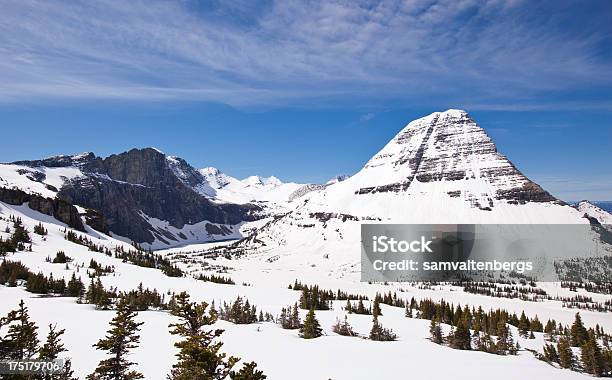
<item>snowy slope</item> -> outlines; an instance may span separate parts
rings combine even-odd
[[[0,164],[0,186],[10,188],[17,188],[29,193],[35,193],[47,197],[55,197],[59,189],[68,181],[83,176],[82,172],[77,166],[61,167],[38,167],[34,168],[22,165],[10,164]]]
[[[428,340],[428,321],[404,318],[404,309],[382,305],[381,323],[396,332],[400,338],[395,342],[375,342],[358,338],[337,336],[330,328],[337,318],[344,318],[343,302],[337,301],[331,311],[317,311],[317,317],[325,333],[323,337],[311,340],[300,339],[296,330],[284,330],[275,324],[236,325],[219,320],[216,326],[225,330],[221,338],[224,342],[223,351],[242,358],[244,362],[255,360],[270,380],[328,378],[344,380],[380,378],[391,379],[401,378],[408,372],[419,378],[446,379],[452,376],[470,374],[470,379],[489,379],[493,373],[499,379],[533,378],[586,379],[585,374],[557,369],[534,358],[530,352],[522,351],[515,357],[454,350],[434,344]],[[33,211],[24,206],[10,206],[0,203],[0,217],[7,218],[11,215],[20,217],[28,231],[41,220],[49,233],[45,238],[33,234],[32,252],[9,253],[7,259],[23,262],[32,271],[67,279],[74,273],[87,281],[86,267],[91,259],[115,267],[115,274],[100,277],[105,287],[116,287],[120,290],[132,290],[142,283],[145,288],[155,288],[161,292],[186,290],[195,301],[229,302],[239,295],[246,297],[260,309],[278,315],[281,308],[298,300],[300,293],[287,289],[287,284],[304,273],[286,270],[281,272],[263,263],[248,258],[239,261],[220,258],[209,260],[211,264],[234,266],[229,275],[238,283],[248,282],[250,286],[226,285],[197,281],[190,277],[174,278],[165,276],[158,270],[135,266],[67,241],[63,237],[66,226],[47,216]],[[77,375],[83,378],[93,370],[103,354],[91,346],[105,334],[114,312],[95,310],[92,305],[78,304],[71,298],[40,297],[26,292],[21,288],[11,288],[0,285],[0,315],[4,315],[23,299],[42,334],[46,334],[48,323],[56,323],[67,331],[64,340]],[[409,286],[396,287],[330,279],[320,271],[312,280],[327,288],[339,288],[371,296],[380,291],[400,291],[402,297],[445,299],[451,302],[493,308],[502,307],[513,312],[524,310],[530,318],[537,314],[542,321],[552,317],[564,324],[572,322],[575,309],[562,308],[561,301],[525,302],[515,299],[508,300],[464,293],[458,288],[443,286],[432,289],[421,289]],[[130,357],[147,379],[164,379],[175,361],[174,339],[168,332],[168,325],[174,321],[168,313],[157,311],[139,312],[138,320],[143,322],[140,345]],[[610,317],[604,313],[580,311],[585,324],[591,327],[598,323],[608,331],[612,328]],[[350,314],[348,318],[358,334],[367,335],[371,326],[371,316]],[[118,245],[129,247],[123,242],[90,230],[90,237],[96,243],[112,248]],[[44,259],[62,249],[73,260],[68,266],[50,263]],[[525,348],[542,349],[543,335],[537,332],[535,341],[519,338],[514,328],[513,335]],[[549,289],[550,294],[576,294],[558,287]],[[196,273],[203,269],[185,261],[181,266],[187,270],[191,268]],[[588,294],[601,302],[608,298],[604,295]],[[289,351],[297,360],[283,360]],[[4,234],[5,220],[0,222],[0,235]],[[307,311],[300,310],[302,320]],[[435,365],[444,361],[443,369]],[[479,370],[474,372],[475,361]]]
[[[597,220],[601,224],[607,226],[608,229],[612,228],[612,214],[590,202],[585,200],[583,200],[575,206],[577,210],[581,213]]]

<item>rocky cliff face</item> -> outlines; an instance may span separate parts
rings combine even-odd
[[[39,212],[53,217],[71,227],[81,231],[85,230],[78,211],[72,204],[62,199],[57,199],[48,198],[38,195],[29,194],[17,189],[9,189],[0,187],[0,201],[13,205],[20,205],[27,203],[29,208]],[[95,213],[91,211],[91,217],[94,218],[96,217]],[[105,223],[95,219],[100,223]],[[97,223],[95,227],[99,226]]]
[[[153,225],[152,220],[164,221],[176,229],[182,229],[186,224],[193,225],[204,221],[224,225],[236,225],[242,222],[255,219],[256,205],[217,204],[196,191],[193,187],[202,181],[202,175],[181,159],[167,156],[153,148],[137,149],[103,158],[97,157],[91,153],[75,156],[63,156],[35,161],[24,161],[12,164],[33,167],[78,167],[82,175],[66,179],[56,196],[70,203],[97,210],[104,216],[104,220],[97,218],[90,219],[100,228],[107,228],[116,234],[127,237],[139,243],[152,243],[157,240],[163,243],[176,243],[187,237],[174,234],[158,226]],[[203,233],[211,234],[203,229]]]

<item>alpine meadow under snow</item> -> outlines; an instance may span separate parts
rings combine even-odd
[[[180,293],[186,291],[194,302],[207,301],[209,310],[214,307],[219,319],[205,328],[226,330],[216,339],[224,343],[220,351],[241,358],[234,371],[253,361],[269,379],[398,379],[408,377],[431,379],[465,378],[476,379],[577,379],[610,374],[612,362],[609,339],[612,329],[610,284],[541,282],[509,277],[502,283],[368,283],[360,281],[360,224],[370,223],[582,224],[596,226],[611,224],[612,215],[585,200],[574,206],[562,202],[522,174],[464,110],[447,110],[410,122],[354,175],[334,178],[325,184],[285,183],[277,178],[252,176],[240,181],[212,167],[197,170],[182,159],[148,147],[101,158],[92,153],[0,164],[0,265],[0,318],[24,301],[43,341],[51,323],[66,331],[63,338],[75,375],[82,379],[93,372],[106,353],[91,346],[104,337],[121,297],[141,306],[135,320],[142,323],[139,343],[127,356],[146,379],[165,379],[177,361],[179,335],[170,333],[169,325],[180,321],[175,302]],[[600,242],[597,254],[551,258],[590,265],[605,263],[609,275],[612,246]],[[566,366],[567,349],[552,355],[549,345],[562,350],[566,338],[573,340],[569,352],[572,365]],[[80,277],[83,287],[74,295],[68,290]],[[294,327],[286,318],[295,309],[299,323]],[[6,336],[5,326],[0,323],[0,344]],[[25,265],[16,276],[15,262]]]

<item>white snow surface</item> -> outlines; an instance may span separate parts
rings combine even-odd
[[[605,210],[588,201],[585,200],[578,203],[576,207],[579,212],[594,218],[601,224],[606,226],[608,229],[612,229],[612,214]]]
[[[241,204],[250,203],[255,203],[261,206],[271,214],[275,214],[284,212],[291,207],[290,202],[293,200],[290,195],[305,185],[292,182],[285,183],[273,176],[268,177],[252,176],[239,180],[226,174],[215,168],[211,167],[200,169],[200,173],[205,177],[207,187],[213,189],[204,194],[224,202]]]
[[[65,182],[71,179],[83,176],[83,174],[79,168],[75,167],[59,167],[55,168],[41,167],[32,168],[27,166],[8,164],[0,164],[0,186],[10,188],[18,188],[26,192],[39,194],[46,197],[55,197],[56,192],[45,185],[50,185],[59,190]],[[36,181],[36,175],[45,175],[44,179],[40,181]]]
[[[284,330],[270,322],[239,326],[220,320],[214,327],[223,328],[223,351],[242,358],[242,362],[256,361],[270,379],[370,379],[374,377],[384,379],[402,378],[406,372],[418,378],[437,379],[469,375],[470,379],[490,379],[493,373],[497,379],[538,378],[579,379],[588,377],[580,373],[557,369],[538,360],[529,352],[522,349],[516,357],[461,351],[433,344],[427,339],[429,321],[405,318],[403,309],[382,305],[383,314],[379,322],[398,333],[399,339],[395,342],[375,342],[355,337],[343,337],[331,332],[331,326],[338,319],[344,318],[343,301],[337,301],[331,311],[317,311],[317,317],[325,333],[323,337],[311,340],[299,339],[297,330]],[[159,270],[135,266],[67,241],[63,237],[66,226],[50,217],[31,210],[25,206],[12,206],[0,203],[0,234],[5,238],[4,228],[9,215],[21,217],[28,231],[41,220],[48,233],[45,237],[32,234],[32,251],[9,254],[7,260],[20,261],[33,271],[68,280],[74,272],[87,283],[86,267],[92,258],[104,265],[114,266],[115,273],[101,278],[104,285],[122,290],[135,289],[141,282],[145,288],[155,288],[161,292],[186,290],[195,301],[231,302],[240,294],[260,309],[278,316],[281,308],[297,301],[300,293],[287,289],[287,285],[297,278],[308,283],[317,283],[328,289],[339,289],[372,296],[377,292],[397,291],[401,297],[445,299],[456,304],[481,306],[485,309],[500,307],[519,314],[523,309],[530,318],[537,314],[542,322],[551,317],[564,324],[572,322],[575,310],[565,308],[557,301],[535,302],[503,299],[465,293],[458,287],[440,286],[430,289],[419,289],[408,284],[371,285],[346,278],[333,278],[318,268],[300,271],[283,269],[257,255],[230,260],[221,257],[207,260],[210,265],[230,267],[228,275],[238,284],[245,282],[250,285],[225,285],[198,281],[190,277],[172,278],[163,275]],[[49,323],[57,323],[59,328],[66,328],[64,340],[77,375],[82,378],[92,371],[104,354],[92,348],[92,344],[104,336],[114,312],[95,310],[93,306],[77,304],[73,298],[40,297],[26,292],[21,288],[10,288],[0,285],[0,315],[4,315],[23,298],[43,338]],[[168,332],[168,324],[175,320],[168,313],[157,311],[140,312],[137,320],[145,322],[140,333],[142,342],[130,357],[147,379],[164,379],[175,362],[174,338]],[[612,328],[612,319],[609,314],[587,311],[580,311],[586,326],[598,324],[608,331]],[[355,331],[365,337],[371,327],[371,317],[351,314],[348,318]],[[174,248],[159,253],[170,256],[180,254],[197,260],[197,253],[210,245],[194,245],[183,249]],[[130,246],[121,241],[90,230],[90,239],[112,249],[115,245]],[[519,338],[516,329],[511,329],[523,348],[542,350],[543,336],[537,332],[535,341]],[[66,269],[65,264],[53,264],[44,260],[61,249],[73,260]],[[568,295],[576,294],[560,287],[558,283],[538,284],[551,294]],[[189,259],[177,263],[191,274],[201,273],[205,268]],[[600,302],[610,298],[600,294],[587,294]],[[306,311],[300,311],[302,319]]]

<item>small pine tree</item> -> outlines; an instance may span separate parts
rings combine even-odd
[[[483,338],[479,339],[477,348],[480,351],[491,353],[494,353],[495,351],[496,346],[490,334],[488,333],[484,333]]]
[[[561,337],[557,345],[557,350],[559,358],[559,363],[562,368],[566,368],[570,369],[575,367],[575,358],[571,348],[569,340],[565,337]]]
[[[373,301],[372,311],[372,315],[376,317],[381,316],[382,314],[378,297]]]
[[[498,322],[497,329],[497,341],[495,346],[497,350],[495,350],[498,355],[502,355],[511,354],[511,355],[516,354],[517,348],[514,343],[511,331],[506,324],[506,320],[503,318]]]
[[[570,329],[571,345],[575,347],[581,347],[586,341],[588,337],[588,332],[584,326],[579,313],[575,313],[575,320]]]
[[[81,278],[77,279],[75,274],[73,271],[71,278],[68,282],[67,286],[66,295],[70,297],[79,297],[84,287],[84,285],[81,280]]]
[[[236,372],[234,371],[230,372],[230,380],[264,380],[268,377],[262,373],[263,371],[258,370],[255,362],[251,362],[244,364],[240,371]]]
[[[185,291],[175,297],[175,302],[171,310],[172,315],[179,317],[180,321],[171,325],[171,334],[180,336],[184,339],[174,344],[180,350],[177,354],[178,362],[174,365],[168,380],[190,380],[194,379],[223,380],[229,375],[233,367],[239,359],[234,357],[226,358],[226,354],[220,352],[223,343],[215,340],[225,331],[220,329],[212,330],[205,330],[204,327],[214,324],[217,320],[217,316],[215,310],[206,311],[208,306],[206,302],[198,303],[190,302],[189,296]]]
[[[530,328],[532,332],[543,332],[543,326],[539,319],[537,315],[531,320],[530,324]]]
[[[450,346],[456,349],[467,350],[471,350],[471,336],[468,322],[466,318],[462,318],[457,322],[457,326],[453,332],[449,337]]]
[[[61,336],[64,334],[65,330],[57,330],[56,325],[49,325],[49,332],[45,342],[39,351],[39,357],[40,359],[49,361],[57,359],[61,353],[67,351],[61,341]],[[63,369],[61,373],[45,376],[43,380],[77,380],[74,376],[74,372],[71,367],[71,359],[65,359]]]
[[[391,330],[385,328],[379,323],[377,315],[373,315],[373,325],[369,335],[369,339],[376,341],[393,341],[397,339],[397,335]]]
[[[552,344],[546,344],[543,349],[544,353],[544,357],[546,361],[550,362],[559,363],[559,356],[556,349],[555,348]]]
[[[93,347],[100,350],[107,351],[109,355],[108,359],[101,360],[94,372],[87,376],[87,380],[126,380],[139,379],[144,378],[142,374],[129,368],[136,363],[127,360],[127,356],[130,350],[137,347],[139,342],[140,337],[137,333],[143,323],[134,321],[137,314],[130,306],[125,298],[122,298],[118,301],[116,314],[110,323],[111,328],[108,331],[106,337],[99,340]]]
[[[332,330],[336,333],[340,335],[347,336],[355,336],[357,335],[353,330],[351,326],[348,322],[347,316],[345,315],[343,323],[339,321],[341,320],[336,319],[336,323],[333,325]]]
[[[308,313],[305,319],[303,324],[300,328],[300,337],[307,339],[311,339],[319,337],[322,335],[322,330],[318,321],[315,315],[314,308],[311,308]]]
[[[528,319],[523,311],[521,314],[518,325],[519,335],[525,338],[528,336],[530,328],[530,324],[529,319]]]
[[[581,359],[582,365],[585,371],[590,374],[598,377],[602,376],[605,369],[605,364],[604,359],[602,355],[601,349],[598,344],[597,340],[594,334],[591,330],[586,341],[581,348]]]
[[[57,359],[60,353],[66,351],[64,346],[60,339],[61,335],[64,335],[65,330],[57,330],[55,325],[49,324],[49,332],[45,342],[39,351],[39,356],[45,359],[52,360]]]
[[[301,323],[298,310],[298,306],[296,302],[292,309],[291,315],[289,321],[289,323],[291,327],[291,329],[297,329],[300,327]]]
[[[413,318],[413,313],[411,305],[408,303],[407,302],[405,312],[405,316],[409,318]]]
[[[59,263],[64,264],[72,260],[67,256],[66,256],[65,252],[61,251],[58,251],[56,254],[55,258],[52,261],[52,263]]]
[[[435,317],[431,319],[429,333],[430,331],[430,340],[435,343],[439,344],[443,343],[443,336],[441,327],[439,321]]]
[[[47,231],[42,224],[42,222],[39,222],[38,224],[34,226],[33,231],[34,233],[42,236],[47,235]]]
[[[39,341],[37,332],[38,328],[33,321],[30,320],[29,311],[22,299],[18,309],[10,312],[3,320],[0,326],[4,325],[8,325],[8,332],[5,338],[2,339],[2,352],[1,353],[3,358],[23,360],[32,358],[37,353]]]

